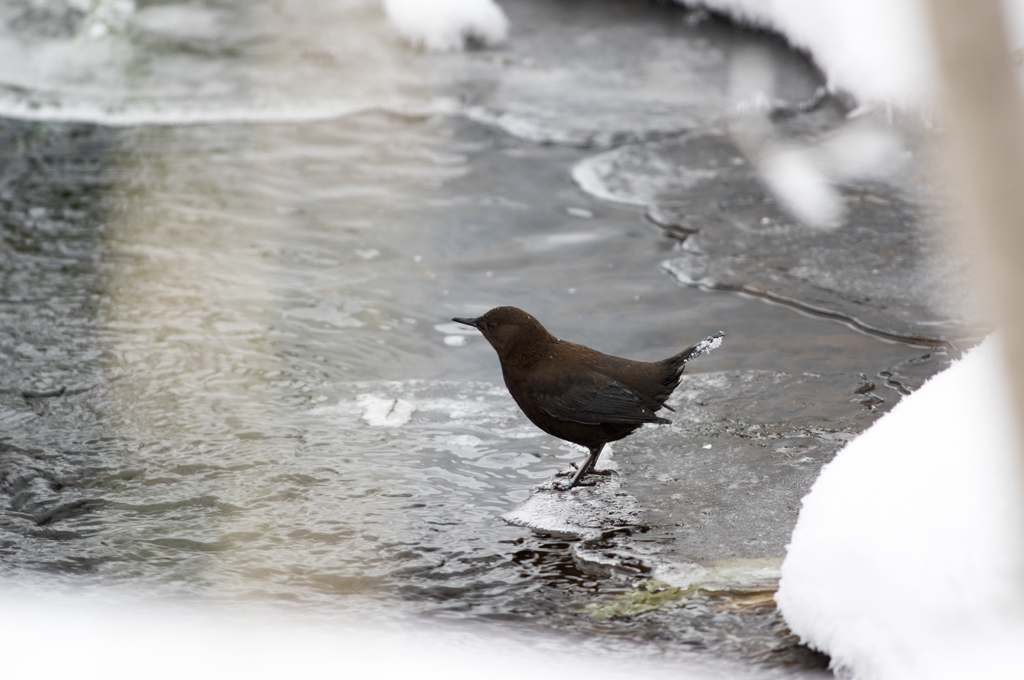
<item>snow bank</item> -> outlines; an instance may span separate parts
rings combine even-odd
[[[927,104],[936,83],[936,71],[925,8],[921,0],[676,0],[689,7],[702,7],[728,15],[741,22],[780,32],[796,47],[807,50],[827,77],[831,88],[841,88],[852,92],[862,103],[893,105],[904,107]],[[1005,0],[1011,45],[1016,48],[1024,44],[1024,0]]]
[[[475,41],[488,46],[499,44],[506,39],[508,31],[508,21],[503,11],[493,0],[383,0],[384,8],[390,22],[406,40],[417,46],[436,51],[455,51],[463,49],[467,43]]]
[[[1024,645],[1024,504],[1021,490],[1024,471],[1018,458],[1009,393],[996,340],[990,339],[907,398],[844,449],[826,466],[806,497],[785,559],[777,601],[788,624],[805,642],[830,654],[834,665],[849,670],[855,678],[1020,677],[1019,661],[1015,656]]]
[[[839,87],[851,91],[863,102],[911,105],[920,102],[931,90],[935,82],[935,72],[923,6],[919,0],[678,0],[686,6],[700,6],[729,15],[739,21],[780,32],[795,46],[809,51],[828,79],[830,87]]]

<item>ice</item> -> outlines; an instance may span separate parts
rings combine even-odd
[[[922,217],[925,207],[915,188],[898,183],[852,182],[842,186],[846,216],[841,228],[825,230],[805,226],[789,216],[765,188],[755,166],[731,161],[743,156],[730,137],[694,134],[671,140],[623,147],[582,160],[574,170],[574,177],[583,189],[597,197],[633,204],[649,204],[648,217],[682,245],[663,265],[681,284],[746,293],[789,304],[807,312],[837,317],[865,331],[894,335],[924,344],[935,344],[976,335],[982,309],[969,293],[971,287],[965,254],[948,252],[938,231]]]
[[[566,491],[555,490],[552,485],[560,482],[552,480],[532,490],[530,498],[526,502],[501,517],[512,525],[525,527],[542,534],[591,540],[628,528],[641,526],[643,511],[636,499],[623,491],[620,481],[613,474],[607,477],[591,476],[596,482],[594,486],[576,488]],[[597,470],[616,470],[617,466],[609,460],[609,446],[596,465]]]
[[[777,601],[791,628],[807,642],[830,655],[835,666],[846,669],[854,678],[1019,677],[1019,662],[1010,658],[1024,641],[1024,592],[1019,585],[1024,568],[1024,504],[1019,480],[1024,477],[1010,407],[1011,400],[997,340],[990,338],[947,370],[931,379],[845,448],[823,470],[805,499],[788,548]]]
[[[734,44],[764,43],[775,61],[790,63],[790,53],[777,38],[732,29],[718,30],[711,39],[699,28],[678,22],[683,13],[678,7],[632,9],[598,4],[588,8],[585,21],[567,6],[542,2],[516,3],[504,9],[519,32],[498,51],[476,50],[455,53],[413,52],[396,39],[379,0],[324,3],[313,0],[285,0],[273,3],[243,3],[210,7],[188,2],[145,3],[124,17],[125,29],[111,30],[100,39],[80,40],[74,34],[84,20],[82,12],[54,2],[47,12],[25,12],[21,2],[0,3],[0,115],[35,120],[85,121],[118,126],[236,122],[261,123],[325,120],[381,110],[402,115],[459,115],[531,141],[582,146],[608,146],[678,134],[719,119],[729,104],[720,86]],[[407,30],[439,45],[461,47],[470,33],[488,43],[498,38],[501,10],[490,0],[398,0],[387,3],[396,21],[408,18]],[[803,64],[783,66],[795,86],[782,97],[803,97],[821,84]]]
[[[590,210],[584,208],[574,207],[566,207],[566,212],[571,215],[583,219],[590,219],[594,217],[594,213]]]
[[[506,39],[508,31],[508,21],[502,9],[492,0],[383,0],[384,8],[392,25],[412,44],[436,51],[450,51],[461,50],[469,43],[476,42],[490,46],[498,45]]]
[[[479,331],[476,329],[470,326],[456,322],[446,322],[448,323],[437,324],[433,325],[436,330],[447,335],[470,335],[474,336],[479,335]]]
[[[110,34],[124,31],[130,18],[136,12],[136,3],[132,0],[94,0],[88,8],[85,18],[79,30],[80,34],[94,40],[102,39]]]
[[[160,34],[172,39],[185,39],[216,40],[223,29],[219,24],[227,18],[212,9],[193,3],[181,5],[165,5],[147,6],[137,11],[133,21],[135,25],[155,34]]]
[[[363,409],[362,419],[372,426],[377,427],[401,427],[409,422],[415,407],[409,402],[398,398],[390,399],[385,399],[371,395],[361,395],[356,401]]]
[[[668,403],[677,411],[668,415],[673,425],[645,427],[615,445],[623,488],[644,507],[645,542],[658,548],[640,559],[655,569],[671,569],[673,565],[711,564],[724,560],[781,558],[797,519],[799,501],[811,487],[821,467],[849,439],[874,422],[878,415],[865,405],[856,390],[864,382],[858,374],[821,375],[750,371],[683,375],[680,385]],[[627,554],[634,546],[622,545]],[[894,400],[885,394],[885,405]]]
[[[662,155],[650,153],[645,146],[624,146],[583,160],[573,168],[572,176],[583,191],[600,199],[641,206],[654,203],[667,194],[694,189],[715,179],[719,173],[716,168],[696,167],[675,163]]]
[[[773,591],[777,588],[781,573],[782,558],[762,558],[760,559],[738,559],[713,562],[704,565],[694,564],[679,564],[665,565],[657,568],[653,577],[676,588],[685,589],[698,589],[708,592],[760,592]]]

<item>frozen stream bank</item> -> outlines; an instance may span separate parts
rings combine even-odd
[[[731,54],[754,45],[774,59],[780,98],[804,102],[822,83],[814,68],[774,37],[657,4],[506,2],[513,30],[504,49],[437,55],[409,51],[390,31],[377,3],[295,3],[143,6],[123,17],[125,28],[84,42],[73,30],[83,18],[63,3],[9,3],[3,7],[5,53],[59,60],[32,78],[2,65],[0,203],[0,425],[0,569],[9,583],[36,593],[84,588],[102,598],[182,600],[218,610],[290,612],[318,621],[429,620],[543,634],[553,646],[685,664],[711,661],[800,675],[822,664],[789,635],[765,592],[795,518],[797,501],[835,450],[956,353],[880,340],[838,323],[752,298],[682,285],[662,267],[694,253],[662,234],[672,208],[704,196],[670,184],[647,159],[618,169],[613,162],[642,151],[686,164],[689,140],[712,140],[695,166],[728,168],[710,200],[691,214],[742,214],[741,220],[687,222],[710,270],[728,266],[739,280],[797,281],[810,293],[834,262],[825,245],[815,251],[754,182],[720,128]],[[527,424],[503,390],[491,348],[447,321],[500,304],[527,308],[560,336],[635,359],[658,359],[716,330],[726,331],[726,343],[687,374],[673,426],[646,430],[615,447],[625,519],[595,536],[541,535],[503,521],[537,486],[579,456]],[[915,238],[917,209],[888,184],[852,188],[870,209],[850,211],[854,231],[891,220],[905,230],[888,245],[896,254],[868,282],[927,270],[927,244]],[[664,186],[655,229],[638,202],[611,201],[581,189],[572,172],[588,165],[606,186]],[[741,579],[743,588],[675,598],[668,608],[630,608],[661,581],[683,585]],[[843,106],[831,99],[787,124],[815,134],[843,121]],[[926,307],[892,294],[855,302],[891,331],[904,318],[874,305]],[[60,58],[82,60],[97,80],[63,80]],[[930,307],[911,321],[958,321]],[[205,23],[169,20],[202,13]]]

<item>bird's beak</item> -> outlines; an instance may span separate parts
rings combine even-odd
[[[458,323],[464,324],[478,329],[477,323],[477,319],[473,318],[453,318],[452,320]]]

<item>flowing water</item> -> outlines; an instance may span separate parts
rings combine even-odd
[[[221,609],[286,608],[307,618],[445,621],[550,635],[598,652],[757,664],[804,674],[823,662],[789,636],[769,597],[801,497],[835,450],[952,357],[952,314],[913,297],[914,277],[938,281],[916,223],[919,205],[889,184],[850,189],[865,205],[897,207],[851,218],[857,235],[832,244],[862,254],[863,223],[905,231],[885,242],[870,271],[806,292],[836,271],[834,261],[779,228],[731,261],[729,286],[688,278],[687,257],[717,258],[714,243],[667,238],[650,218],[680,207],[678,185],[697,192],[708,167],[738,172],[748,164],[724,134],[729,56],[753,45],[773,60],[781,99],[804,101],[822,84],[813,67],[776,38],[673,6],[625,1],[506,2],[514,30],[507,48],[443,55],[417,53],[391,33],[376,2],[82,2],[23,0],[0,8],[0,149],[0,571],[10,585],[35,592],[83,588],[111,598],[185,601]],[[632,358],[659,359],[719,329],[727,334],[722,348],[694,362],[675,399],[674,426],[645,429],[614,448],[619,477],[563,497],[533,490],[582,454],[532,427],[504,390],[496,357],[481,337],[449,321],[503,304],[525,307],[559,336]],[[611,151],[673,152],[703,143],[693,177],[665,185],[666,165],[647,160],[600,166],[604,186],[647,188],[617,202],[578,179]],[[709,174],[717,201],[784,220],[746,169],[743,177]],[[844,108],[832,99],[796,117],[811,132],[842,123]],[[854,329],[860,308],[887,338]],[[644,214],[668,186],[666,209]]]

